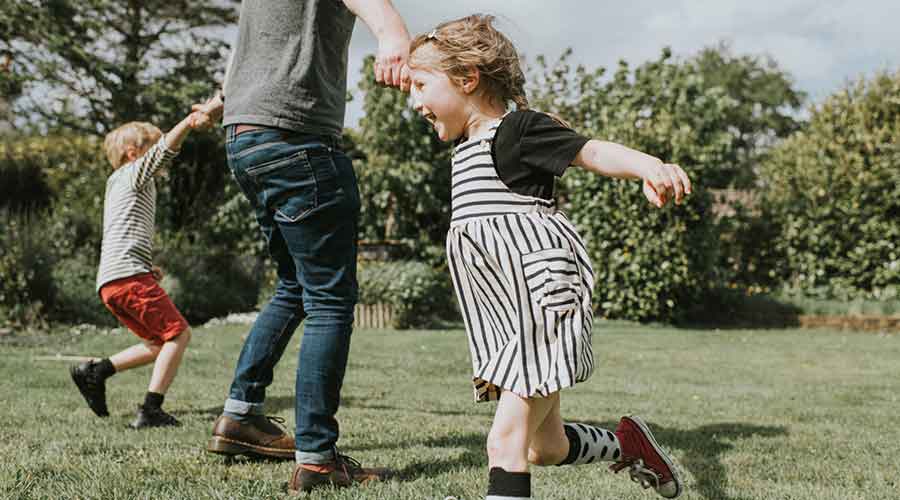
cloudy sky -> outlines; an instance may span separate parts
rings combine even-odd
[[[900,0],[619,0],[394,0],[394,4],[404,17],[412,35],[427,31],[440,22],[476,12],[494,14],[499,20],[498,25],[530,60],[541,53],[554,61],[567,46],[574,48],[573,61],[594,68],[602,66],[612,69],[620,58],[634,65],[656,57],[663,46],[670,46],[676,55],[689,56],[701,48],[722,41],[729,41],[735,53],[770,54],[792,75],[798,87],[816,101],[838,89],[846,82],[881,69],[900,70]],[[363,57],[376,51],[377,43],[362,22],[358,20],[350,50],[349,85],[355,96]],[[346,123],[354,127],[362,113],[360,98],[349,104]]]

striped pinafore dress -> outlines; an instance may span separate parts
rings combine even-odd
[[[476,401],[497,400],[504,388],[522,397],[543,397],[587,379],[592,374],[593,360],[591,341],[593,272],[582,240],[566,216],[556,210],[554,202],[513,193],[498,176],[492,159],[491,146],[497,126],[488,137],[469,140],[455,147],[452,163],[452,217],[447,239],[447,251],[452,278],[467,332],[473,370],[473,381]]]

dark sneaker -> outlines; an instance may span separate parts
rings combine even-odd
[[[624,416],[621,420],[615,432],[620,444],[622,455],[618,461],[609,468],[616,473],[627,468],[632,480],[638,483],[645,488],[654,488],[659,495],[665,498],[676,498],[682,493],[683,487],[672,460],[658,444],[651,433],[649,428],[640,418],[633,416]]]
[[[158,407],[139,405],[135,420],[130,425],[131,428],[138,429],[154,427],[175,426],[181,426],[180,422],[174,417]]]
[[[91,361],[70,367],[70,375],[73,381],[76,385],[92,411],[99,417],[105,417],[109,416],[105,394],[105,378],[99,375],[97,368],[97,362]]]
[[[347,456],[335,452],[336,460],[328,464],[300,464],[296,465],[289,483],[289,493],[296,494],[303,492],[307,492],[320,487],[347,487],[352,485],[388,479],[392,472],[384,468],[363,468],[359,462]]]
[[[286,433],[284,429],[278,425],[284,422],[282,418],[259,415],[250,416],[246,422],[240,422],[222,414],[214,423],[213,435],[207,446],[207,451],[214,453],[234,456],[244,454],[283,459],[293,459],[295,454],[295,447],[294,438]]]

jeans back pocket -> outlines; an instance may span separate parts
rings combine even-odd
[[[257,187],[258,202],[274,213],[274,218],[280,222],[297,222],[318,206],[318,185],[314,171],[308,159],[306,150],[301,150],[284,157],[247,167],[244,172]]]
[[[577,308],[580,304],[582,292],[581,279],[573,253],[569,249],[551,248],[530,253],[522,256],[522,263],[526,281],[532,300],[545,309],[557,312],[565,312]]]

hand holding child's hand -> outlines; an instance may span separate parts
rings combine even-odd
[[[189,115],[188,120],[188,124],[191,129],[198,130],[204,130],[209,129],[212,125],[212,121],[209,116],[203,113],[198,111],[194,111]]]
[[[215,126],[216,120],[209,114],[201,110],[204,105],[196,104],[192,106],[193,111],[189,116],[189,126],[195,130],[208,130]]]
[[[195,129],[206,130],[211,128],[221,119],[224,108],[224,104],[217,94],[204,103],[192,105],[191,124],[191,128]]]
[[[659,208],[663,207],[667,203],[669,199],[674,198],[676,204],[680,204],[684,196],[691,193],[692,188],[690,179],[681,167],[675,164],[666,164],[660,163],[643,177],[643,191],[646,198],[653,204]]]

